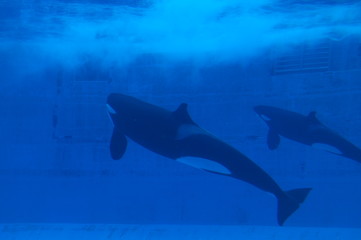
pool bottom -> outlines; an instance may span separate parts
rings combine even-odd
[[[261,226],[212,225],[137,225],[115,224],[46,224],[41,223],[37,224],[0,224],[0,240],[31,240],[35,239],[39,240],[58,239],[85,239],[89,240],[96,239],[104,239],[143,240],[188,239],[196,240],[199,239],[219,240],[218,239],[236,240],[241,239],[253,240],[264,239],[262,240],[275,239],[280,240],[284,239],[291,240],[326,239],[330,240],[337,239],[361,239],[361,228],[327,228],[293,227]]]

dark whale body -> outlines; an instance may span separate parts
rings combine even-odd
[[[113,159],[120,159],[123,155],[126,149],[127,143],[127,137],[146,148],[158,154],[190,165],[210,172],[232,177],[246,182],[255,186],[260,189],[273,194],[278,200],[278,222],[281,226],[289,216],[295,211],[308,195],[310,188],[297,189],[289,191],[283,191],[273,179],[264,171],[247,157],[237,150],[209,133],[201,128],[192,120],[187,111],[187,105],[183,103],[173,112],[164,109],[129,96],[113,93],[108,96],[107,103],[109,114],[114,124],[114,128],[110,146],[111,155]],[[190,160],[186,157],[192,157]]]
[[[310,112],[308,116],[275,107],[261,105],[254,107],[255,112],[264,120],[269,127],[269,130],[267,140],[268,147],[273,150],[277,148],[280,142],[280,135],[303,144],[311,146],[317,144],[323,144],[335,148],[336,151],[329,151],[329,152],[348,158],[352,159],[358,162],[361,162],[361,150],[353,144],[320,122],[316,117],[316,112]]]

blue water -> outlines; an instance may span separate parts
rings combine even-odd
[[[273,196],[239,180],[203,171],[160,156],[130,141],[123,159],[117,161],[110,159],[109,144],[113,127],[105,105],[108,94],[117,92],[133,96],[171,111],[175,110],[181,103],[188,103],[189,114],[200,126],[240,151],[267,172],[284,189],[311,187],[312,191],[297,211],[286,222],[284,226],[346,228],[361,228],[361,163],[347,158],[301,144],[282,137],[278,148],[271,151],[267,146],[268,127],[252,109],[257,105],[271,105],[306,115],[315,110],[319,120],[357,146],[361,147],[361,35],[361,6],[359,1],[333,1],[261,0],[253,1],[229,0],[225,1],[157,0],[132,1],[128,0],[47,0],[40,1],[32,0],[0,0],[0,166],[0,223],[64,223],[260,225],[277,226],[276,200]]]

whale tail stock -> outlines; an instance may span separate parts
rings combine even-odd
[[[311,188],[299,188],[301,189],[296,189],[287,191],[282,195],[277,197],[278,199],[278,224],[282,226],[289,216],[290,216],[299,208],[300,204],[304,201],[311,190]]]

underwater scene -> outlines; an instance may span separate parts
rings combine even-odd
[[[87,232],[86,239],[240,239],[361,239],[361,2],[354,0],[117,0],[0,0],[0,221],[0,239],[80,239],[80,232]]]

